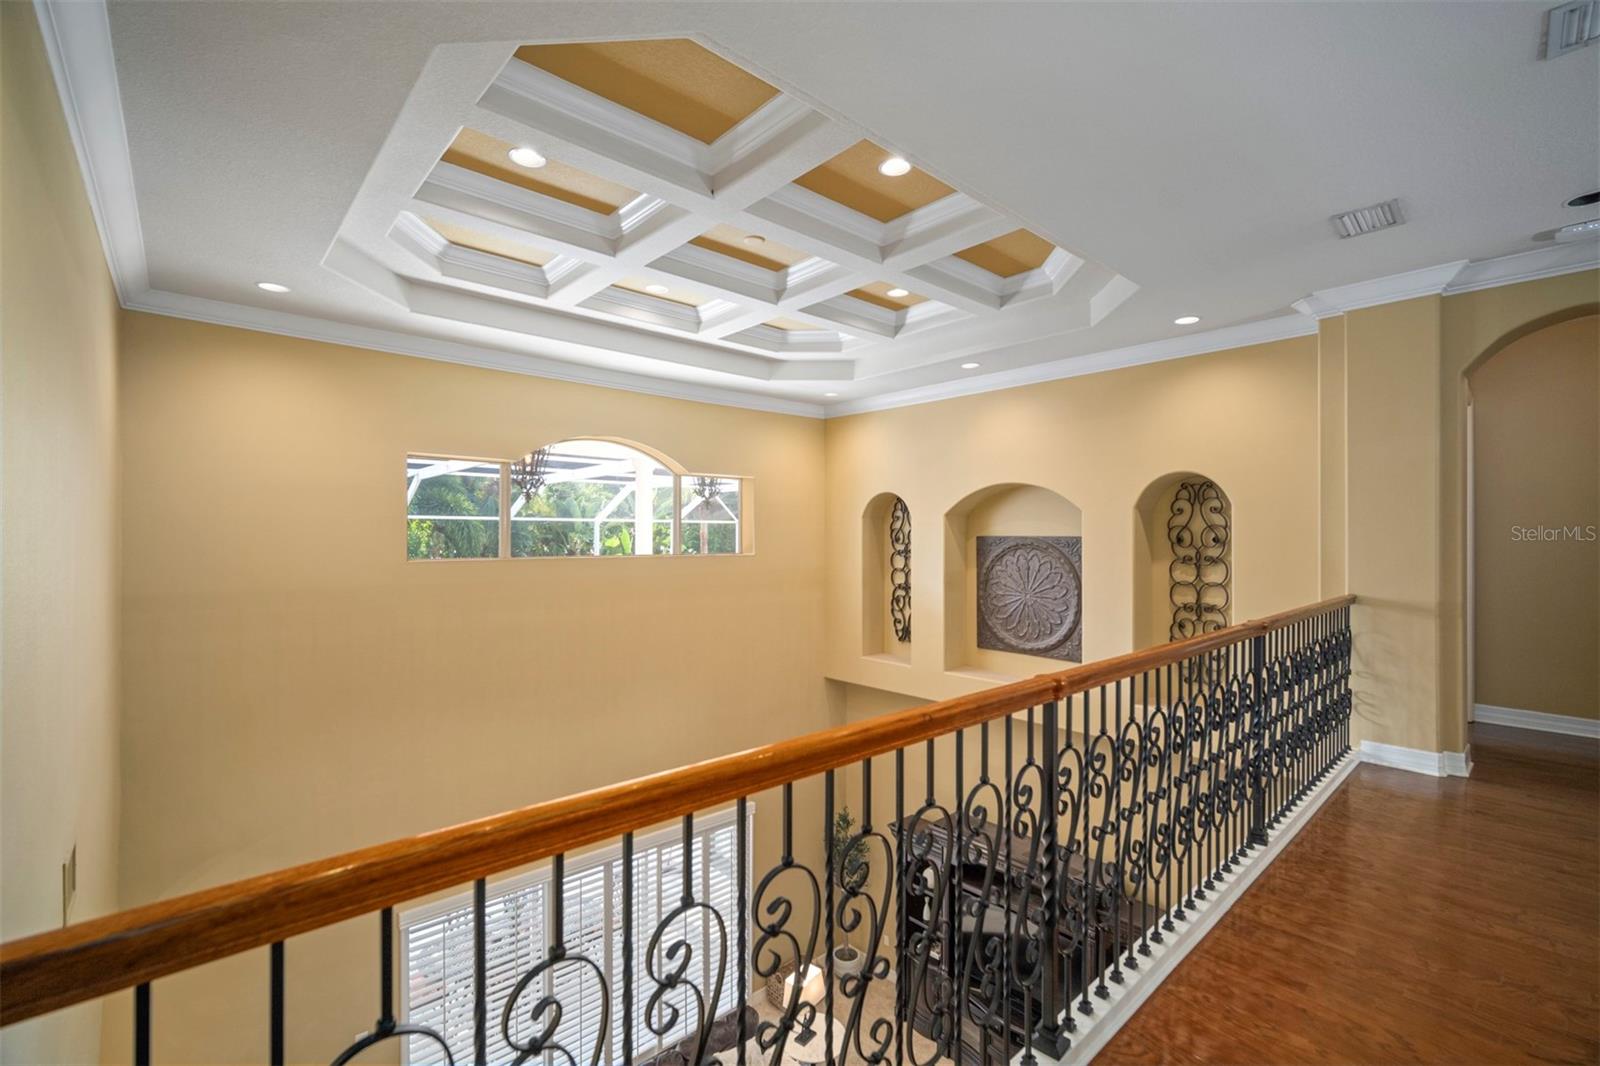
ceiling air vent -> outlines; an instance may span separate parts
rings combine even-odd
[[[1550,9],[1546,14],[1543,58],[1549,59],[1584,47],[1600,39],[1600,0],[1576,0]]]
[[[1354,237],[1402,224],[1405,220],[1397,199],[1374,205],[1353,210],[1333,216],[1332,221],[1340,238]]]

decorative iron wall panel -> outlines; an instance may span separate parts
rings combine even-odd
[[[898,642],[905,643],[911,641],[911,590],[910,579],[911,557],[911,521],[908,509],[903,500],[897,497],[891,510],[889,523],[890,611],[894,633]]]
[[[1174,557],[1169,565],[1170,595],[1173,611],[1169,639],[1178,640],[1222,629],[1228,625],[1231,591],[1229,553],[1232,514],[1226,497],[1214,482],[1204,479],[1184,481],[1177,486],[1166,530]]]
[[[977,643],[980,648],[1015,652],[1069,661],[1082,661],[1082,546],[1080,537],[1055,537],[981,536],[977,538]]]

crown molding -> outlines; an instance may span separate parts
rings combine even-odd
[[[1425,296],[1442,294],[1467,264],[1467,259],[1316,291],[1292,304],[1294,309],[1315,319],[1319,319],[1363,308]]]
[[[107,11],[105,3],[74,3],[63,0],[34,0],[34,8],[92,213],[115,288],[123,305],[148,288],[148,268]]]
[[[944,400],[1230,349],[1317,333],[1315,322],[1299,314],[1288,314],[1229,327],[1068,358],[860,399],[828,404],[827,417],[857,414]]]
[[[1554,244],[1533,250],[1467,264],[1445,289],[1446,296],[1587,270],[1600,269],[1600,238],[1565,244]]]
[[[157,290],[147,290],[136,299],[122,304],[126,309],[304,339],[600,387],[681,400],[812,418],[824,417],[821,405],[593,367],[484,346],[329,320]]]

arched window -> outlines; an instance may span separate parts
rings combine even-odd
[[[674,474],[654,457],[632,447],[610,441],[578,439],[549,445],[534,459],[513,464],[510,509],[511,557],[671,554]],[[518,485],[519,469],[542,458],[543,470],[529,470]]]
[[[430,559],[739,554],[749,549],[743,504],[748,492],[745,479],[724,475],[688,473],[664,458],[618,440],[580,438],[549,444],[514,460],[484,460],[453,457],[407,456],[407,558]]]

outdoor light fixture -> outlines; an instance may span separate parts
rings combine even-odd
[[[879,172],[885,176],[896,177],[905,175],[912,169],[911,164],[901,156],[890,156],[881,162],[878,167]]]
[[[536,149],[526,146],[520,146],[511,149],[508,153],[510,159],[517,165],[530,169],[537,169],[546,165],[547,159]]]
[[[520,459],[511,461],[509,473],[511,483],[520,491],[525,500],[531,500],[542,488],[548,473],[548,449],[540,448],[528,453]]]

